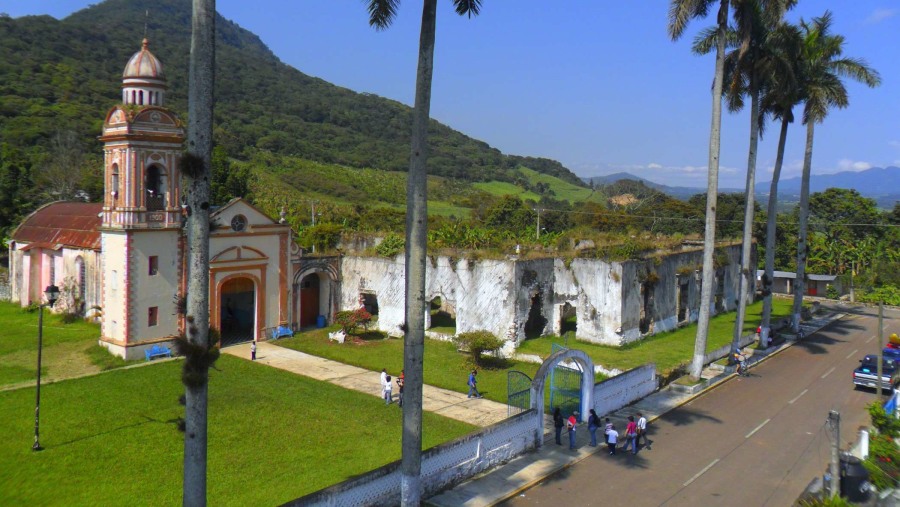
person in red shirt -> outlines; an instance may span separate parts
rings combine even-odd
[[[567,423],[567,427],[569,434],[569,438],[570,450],[576,450],[575,443],[576,437],[577,417],[579,414],[578,410],[573,412],[568,419]]]
[[[631,445],[633,454],[637,453],[636,437],[637,435],[637,425],[634,419],[634,416],[628,416],[628,423],[625,430],[625,442],[622,448],[623,452],[627,451],[629,445]]]

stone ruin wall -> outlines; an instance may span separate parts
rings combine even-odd
[[[509,354],[528,336],[560,333],[566,303],[576,315],[576,333],[580,341],[618,346],[640,339],[644,336],[670,330],[697,320],[699,313],[700,287],[695,271],[702,263],[702,250],[672,254],[644,261],[608,262],[592,259],[575,259],[568,263],[562,259],[504,260],[471,260],[446,257],[429,258],[426,265],[426,301],[440,297],[445,308],[456,316],[456,333],[485,329],[508,341],[503,353]],[[392,259],[349,256],[342,258],[340,309],[352,309],[360,307],[361,293],[375,294],[379,309],[377,329],[394,336],[402,335],[401,327],[404,321],[404,260],[402,255]],[[739,278],[740,244],[722,248],[729,262],[718,271],[723,280],[719,311],[735,309]],[[430,327],[430,316],[426,313],[426,327]]]

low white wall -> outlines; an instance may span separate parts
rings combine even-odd
[[[534,431],[535,410],[529,410],[476,432],[425,451],[422,456],[421,475],[425,498],[472,477],[485,470],[503,463],[536,447],[537,437]],[[346,505],[391,506],[400,504],[400,461],[396,461],[373,471],[286,503],[285,506],[341,506]]]
[[[595,384],[593,396],[593,407],[598,415],[603,416],[619,409],[654,392],[658,386],[656,375],[656,367],[654,363],[649,363]]]

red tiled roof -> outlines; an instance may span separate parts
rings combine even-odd
[[[45,248],[52,248],[58,245],[78,248],[91,249],[99,251],[101,247],[100,231],[102,203],[62,202],[50,203],[40,208],[27,217],[23,223],[13,232],[11,239],[17,242],[26,242],[39,245]]]

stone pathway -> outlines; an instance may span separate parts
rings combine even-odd
[[[380,373],[326,359],[265,342],[258,342],[257,347],[257,363],[262,364],[378,397],[382,396]],[[423,406],[424,410],[481,427],[485,427],[506,419],[508,415],[508,405],[485,399],[471,399],[462,393],[425,385],[423,389]],[[248,360],[250,356],[249,342],[224,348],[223,353]]]

